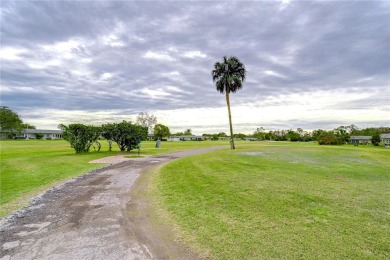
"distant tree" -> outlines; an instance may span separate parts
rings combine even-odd
[[[183,135],[188,136],[194,135],[192,133],[192,130],[190,129],[186,129],[183,134]]]
[[[221,133],[218,133],[218,137],[227,137],[227,134],[223,132],[219,132]]]
[[[36,126],[28,124],[29,123],[23,123],[21,127],[24,129],[36,129]]]
[[[316,141],[317,139],[318,144],[323,145],[341,145],[345,143],[345,141],[343,137],[337,136],[336,135],[334,131],[327,131],[321,130],[320,134],[317,134]]]
[[[100,144],[98,141],[101,132],[101,128],[99,127],[89,125],[77,124],[71,124],[68,126],[62,124],[58,127],[64,131],[62,135],[65,140],[69,142],[72,148],[74,148],[76,153],[80,153],[89,152],[91,146],[96,145],[97,149],[100,150]]]
[[[300,140],[300,136],[298,132],[296,132],[291,129],[289,130],[288,130],[284,137],[286,140],[293,141],[298,141]]]
[[[163,137],[168,137],[170,136],[170,132],[169,127],[166,126],[161,124],[156,124],[154,127],[154,135],[157,139],[162,140]]]
[[[265,134],[265,129],[263,127],[257,128],[255,132],[254,130],[253,137],[258,139],[260,140],[264,140],[265,138],[266,132]]]
[[[228,58],[225,55],[222,62],[216,62],[212,71],[212,78],[216,85],[217,91],[221,93],[225,93],[227,106],[228,106],[228,112],[230,128],[231,145],[231,149],[235,149],[233,137],[233,131],[230,106],[230,101],[229,96],[231,92],[234,93],[243,87],[243,82],[246,76],[246,72],[244,64],[236,57],[232,56]]]
[[[306,141],[310,141],[312,140],[312,136],[311,136],[310,132],[304,131],[302,136],[301,137],[301,141],[308,142]]]
[[[212,139],[210,140],[218,140],[218,134],[203,134],[202,136],[208,137]]]
[[[334,133],[337,138],[341,140],[342,143],[348,143],[350,139],[350,135],[348,131],[348,127],[343,126],[339,126],[339,127],[333,130]]]
[[[6,131],[14,131],[19,132],[23,129],[22,124],[23,123],[21,119],[18,114],[6,106],[0,106],[0,126],[1,130]]]
[[[312,133],[312,136],[313,140],[318,141],[318,138],[327,134],[327,131],[320,129],[316,130],[315,129]]]
[[[148,132],[151,133],[152,133],[154,125],[157,123],[157,118],[152,114],[148,115],[150,114],[142,112],[138,114],[136,121],[136,123],[140,125],[148,128]]]
[[[372,135],[372,137],[371,141],[374,146],[379,146],[379,145],[381,141],[380,134],[378,133],[374,133],[376,134]]]
[[[36,139],[40,140],[41,139],[45,136],[44,135],[43,133],[36,133],[35,135]]]
[[[236,134],[235,133],[233,137],[236,138],[243,140],[244,139],[248,136],[247,135],[240,133]]]

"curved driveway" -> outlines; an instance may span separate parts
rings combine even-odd
[[[97,170],[67,182],[48,191],[41,196],[33,200],[30,206],[3,220],[0,227],[0,259],[124,259],[165,259],[169,258],[188,259],[197,257],[179,248],[176,252],[167,253],[157,239],[139,239],[143,237],[153,236],[153,232],[148,234],[140,234],[146,229],[134,225],[133,216],[130,205],[135,201],[131,196],[131,191],[135,181],[142,172],[177,158],[206,152],[227,147],[208,148],[181,152],[126,161]],[[168,246],[170,250],[179,246]]]

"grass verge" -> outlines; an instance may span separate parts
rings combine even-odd
[[[112,152],[108,152],[108,145],[106,141],[101,141],[102,147],[100,152],[96,152],[92,151],[84,154],[75,154],[74,150],[70,148],[69,143],[63,140],[0,140],[0,217],[6,215],[15,210],[27,205],[31,198],[60,183],[72,178],[82,175],[87,172],[104,166],[106,164],[89,164],[90,161],[108,156],[123,154],[131,157],[138,156],[138,151],[123,153],[119,151],[117,146],[114,144]],[[142,142],[141,156],[150,155],[154,155],[218,145],[227,145],[223,142],[162,142],[162,147],[158,149],[154,147],[156,142]]]
[[[291,143],[253,143],[239,145],[237,150],[218,151],[177,160],[163,167],[153,179],[150,192],[157,202],[161,215],[175,227],[179,239],[185,241],[195,250],[213,259],[264,259],[273,258],[294,259],[298,258],[313,259],[388,259],[390,255],[390,150],[375,147],[331,146],[319,146],[315,144]]]

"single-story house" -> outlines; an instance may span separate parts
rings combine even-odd
[[[370,136],[351,136],[350,139],[350,143],[356,145],[363,144],[367,144],[365,145],[371,144],[371,141],[372,137]]]
[[[197,136],[193,135],[191,136],[172,136],[168,139],[171,141],[201,141],[205,140],[205,137],[203,136]]]
[[[381,134],[380,137],[382,144],[383,142],[384,147],[390,147],[390,133],[385,133],[387,134]]]
[[[257,138],[245,138],[245,141],[259,141],[259,139]]]
[[[43,134],[43,138],[41,139],[62,139],[62,130],[51,130],[33,129],[24,129],[21,133],[16,135],[16,138],[29,139],[36,139],[36,134],[40,133]]]

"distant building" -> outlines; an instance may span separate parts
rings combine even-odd
[[[370,136],[351,136],[350,141],[350,143],[356,145],[363,144],[367,145],[371,144],[371,141],[372,137]]]
[[[172,136],[168,139],[171,141],[203,141],[207,138],[204,136],[197,136],[194,135],[190,136]]]
[[[259,139],[257,138],[252,138],[248,137],[243,139],[246,141],[259,141]]]
[[[385,133],[387,134],[381,134],[380,137],[382,144],[383,142],[384,147],[390,147],[390,133]]]
[[[36,139],[36,134],[40,134],[39,133],[43,134],[43,138],[41,139],[62,139],[62,130],[53,130],[33,129],[24,129],[21,133],[16,135],[16,138],[23,139]]]

